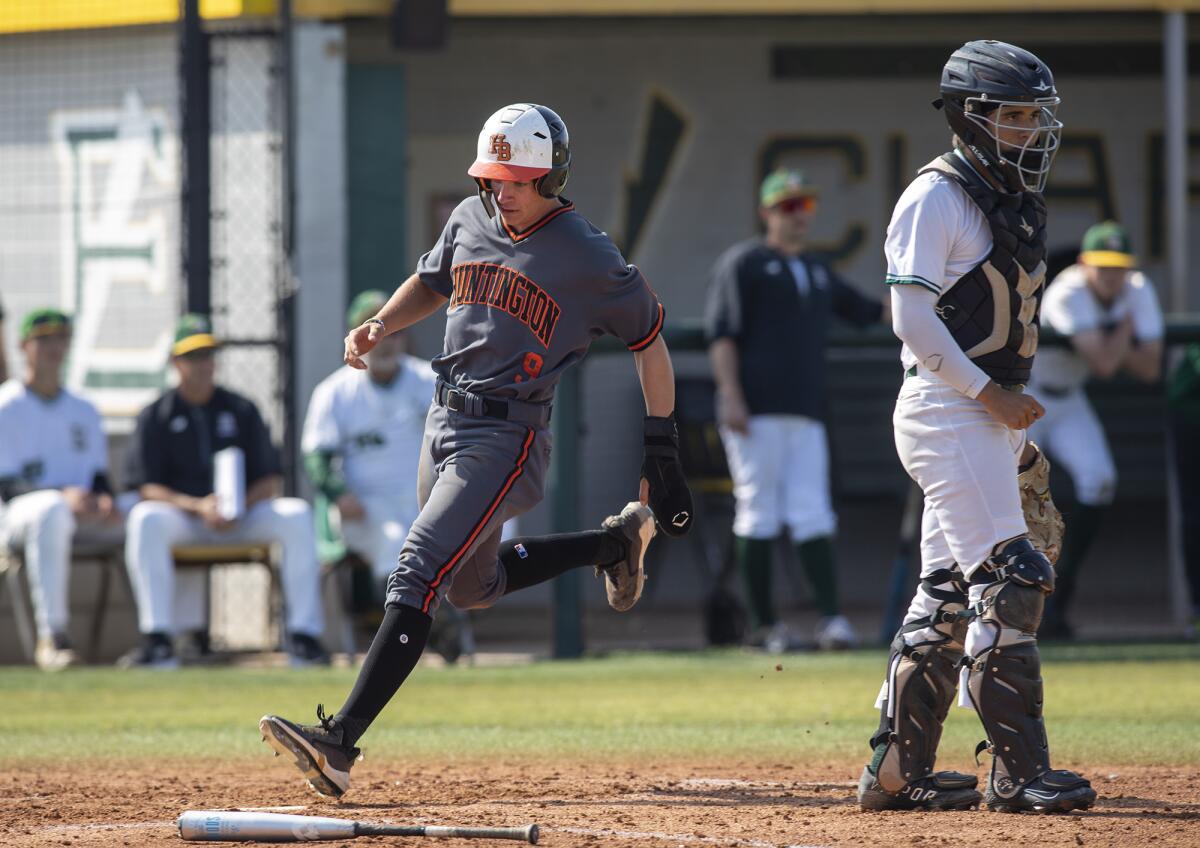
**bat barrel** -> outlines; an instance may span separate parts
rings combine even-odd
[[[228,841],[295,842],[342,839],[350,839],[356,835],[354,822],[328,817],[317,817],[271,813],[209,810],[205,811],[187,811],[181,814],[177,822],[181,839],[189,841]]]

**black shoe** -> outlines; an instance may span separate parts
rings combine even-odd
[[[977,777],[971,775],[949,771],[937,772],[911,782],[898,792],[892,793],[883,789],[868,768],[864,768],[858,789],[858,802],[863,811],[910,810],[950,811],[971,809],[979,806],[983,796],[977,791]]]
[[[275,750],[277,755],[290,755],[312,788],[320,794],[338,798],[348,790],[350,781],[349,771],[362,754],[359,748],[342,744],[344,729],[334,720],[325,716],[323,706],[317,707],[318,725],[300,726],[278,716],[268,715],[260,719],[259,726],[263,740]]]
[[[1096,802],[1097,794],[1088,781],[1079,775],[1067,770],[1050,770],[1041,775],[1010,798],[999,797],[990,779],[984,797],[984,802],[990,811],[1004,812],[1063,813],[1075,810],[1086,810]]]
[[[165,633],[151,633],[143,635],[141,643],[137,647],[120,657],[116,663],[119,668],[130,669],[139,668],[143,669],[170,670],[179,668],[180,660],[176,655],[170,638]]]
[[[311,635],[300,633],[293,633],[288,636],[288,658],[289,666],[296,668],[315,666],[328,666],[330,662],[330,655],[319,641]]]

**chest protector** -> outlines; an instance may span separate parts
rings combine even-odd
[[[987,257],[938,298],[936,310],[959,346],[988,376],[1001,385],[1027,384],[1038,342],[1038,320],[1046,270],[1045,202],[1039,193],[1004,194],[995,190],[953,152],[935,159],[919,172],[937,171],[958,182],[982,212],[991,231],[993,246]]]

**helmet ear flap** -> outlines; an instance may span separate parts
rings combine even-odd
[[[559,196],[565,188],[569,175],[569,164],[561,166],[556,166],[536,180],[535,187],[539,195],[545,198],[554,198]]]
[[[495,217],[495,208],[492,199],[492,193],[491,180],[479,177],[474,178],[477,185],[478,195],[482,203],[489,218]]]

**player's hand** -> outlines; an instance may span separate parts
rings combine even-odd
[[[96,496],[96,518],[101,522],[107,524],[121,524],[122,518],[119,512],[116,508],[115,501],[110,494],[100,494]]]
[[[94,494],[88,490],[80,487],[68,486],[63,488],[62,492],[64,500],[74,516],[84,519],[92,518],[96,512],[96,499]]]
[[[1037,400],[1029,395],[1004,389],[990,380],[977,397],[994,420],[1012,429],[1026,429],[1045,414],[1045,410]]]
[[[227,532],[235,526],[236,521],[227,519],[220,513],[217,497],[214,492],[201,499],[199,507],[199,515],[206,526],[218,532]]]
[[[363,520],[366,516],[366,511],[364,506],[360,500],[352,493],[346,492],[337,499],[336,504],[340,517],[343,522],[351,522]]]
[[[747,434],[749,430],[749,411],[744,399],[740,394],[736,395],[724,392],[718,392],[717,399],[717,418],[720,426],[741,434]]]
[[[367,367],[366,363],[360,358],[373,349],[384,334],[383,329],[378,323],[372,322],[360,325],[349,332],[344,341],[344,362],[351,367],[364,371]]]
[[[640,479],[639,492],[639,500],[642,505],[649,505],[649,481],[643,477]]]

